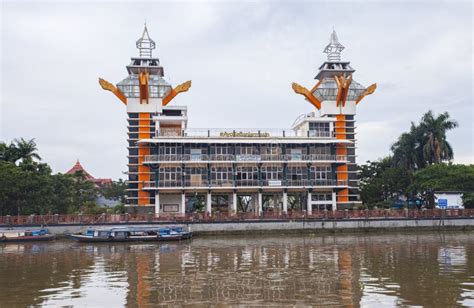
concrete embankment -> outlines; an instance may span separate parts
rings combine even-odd
[[[474,230],[474,217],[470,218],[434,218],[412,219],[395,219],[391,218],[387,219],[354,219],[332,220],[284,220],[262,221],[236,221],[175,223],[188,226],[197,235],[209,235],[267,233],[314,233],[355,232],[421,230]],[[58,235],[65,235],[84,231],[88,228],[106,228],[130,226],[137,226],[144,227],[148,226],[155,227],[162,225],[169,225],[173,223],[168,222],[148,223],[144,222],[142,223],[133,223],[81,225],[76,224],[72,225],[53,225],[47,226],[51,233]],[[29,228],[38,226],[27,225],[29,226],[14,226],[19,229],[27,227]],[[8,228],[9,226],[0,225],[0,228]]]

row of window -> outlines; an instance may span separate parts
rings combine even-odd
[[[223,145],[217,144],[178,144],[161,145],[152,150],[153,154],[168,155],[203,155],[234,155],[279,155],[284,153],[299,154],[332,154],[332,145],[318,145],[287,144],[283,146],[279,144],[263,145],[235,144],[227,144]]]
[[[186,180],[191,181],[195,180],[200,181],[208,179],[222,181],[230,181],[235,177],[236,180],[258,180],[259,171],[257,167],[252,167],[244,166],[242,167],[236,167],[234,172],[233,167],[211,167],[209,174],[207,168],[192,167],[190,168],[173,167],[164,167],[158,169],[158,177],[160,181],[179,181],[184,178]],[[260,167],[260,175],[262,180],[281,180],[285,179],[290,180],[327,179],[334,179],[335,175],[330,166],[314,166],[309,168],[305,167],[288,167],[284,173],[283,167],[274,166]],[[129,180],[139,180],[135,174],[130,174]],[[154,175],[151,176],[154,180]]]

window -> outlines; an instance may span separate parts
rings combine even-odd
[[[252,155],[257,154],[257,148],[251,145],[236,145],[236,155]]]
[[[280,145],[276,144],[270,144],[261,147],[261,154],[272,155],[279,155],[282,153],[282,149]]]
[[[330,193],[313,193],[311,197],[312,197],[312,201],[332,201],[332,194]]]
[[[159,180],[162,181],[167,181],[171,182],[176,181],[180,181],[181,179],[181,167],[163,167],[159,168]]]
[[[185,167],[183,175],[185,179],[187,184],[185,185],[197,186],[201,185],[207,178],[207,168],[197,167]]]
[[[159,150],[160,154],[165,155],[176,155],[181,153],[181,145],[173,144],[168,144],[170,145],[161,146]]]
[[[277,180],[282,180],[282,176],[283,170],[282,166],[262,166],[261,169],[261,175],[263,180],[270,180],[268,181]]]
[[[229,181],[229,182],[232,181],[232,167],[211,167],[211,179],[214,181],[220,181],[224,182]]]
[[[329,132],[330,128],[330,124],[327,122],[310,122],[309,125],[309,130],[312,131],[325,131]]]
[[[307,179],[308,175],[307,174],[307,169],[308,168],[299,166],[297,167],[289,167],[287,171],[287,180],[296,181],[303,180]]]
[[[302,150],[300,149],[291,149],[291,160],[302,160]]]
[[[211,153],[211,154],[218,155],[225,155],[232,154],[232,150],[231,146],[225,145],[212,145],[210,149]]]
[[[332,171],[330,166],[313,166],[312,168],[311,166],[311,171],[312,179],[320,180],[325,179],[331,179],[332,177]]]
[[[314,146],[311,146],[309,150],[310,152],[310,154],[331,154],[331,146],[329,145],[318,145]]]
[[[237,167],[236,174],[237,181],[238,180],[256,180],[258,177],[258,171],[257,167]]]
[[[201,149],[191,149],[191,160],[194,161],[198,161],[202,160],[202,153]]]

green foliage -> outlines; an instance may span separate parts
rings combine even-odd
[[[386,207],[403,196],[409,199],[421,199],[431,208],[434,204],[434,191],[462,191],[464,195],[464,206],[469,207],[474,207],[474,165],[456,165],[442,163],[452,159],[454,154],[452,149],[446,138],[446,132],[458,126],[457,122],[451,120],[447,112],[440,114],[436,118],[430,110],[422,118],[418,125],[412,123],[409,131],[402,134],[391,148],[393,156],[384,158],[375,162],[369,162],[359,167],[361,177],[360,188],[361,198],[364,203],[370,206]]]
[[[406,169],[393,166],[392,158],[388,157],[376,162],[368,162],[366,164],[359,167],[361,179],[360,180],[361,198],[363,202],[369,206],[385,207],[386,201],[390,200],[395,201],[406,192],[406,188],[411,184],[411,173]]]
[[[417,193],[421,198],[427,200],[433,207],[433,191],[461,191],[465,193],[463,202],[466,207],[474,207],[473,197],[474,193],[474,165],[435,164],[416,172],[414,175],[413,183],[409,189],[414,193]]]
[[[41,158],[37,152],[37,145],[34,139],[26,140],[22,138],[18,139],[14,139],[8,146],[5,142],[0,142],[0,161],[4,161],[8,162],[15,163],[19,161],[25,162],[26,161],[28,162],[36,160],[41,160]]]
[[[117,205],[112,209],[112,213],[117,214],[123,214],[127,212],[126,209],[125,205],[122,203],[121,203]]]
[[[422,116],[420,123],[417,125],[412,122],[409,132],[403,133],[393,145],[391,149],[393,153],[393,162],[396,167],[407,169],[412,171],[424,168],[428,165],[439,163],[453,159],[453,151],[451,146],[448,142],[446,136],[446,132],[455,128],[458,126],[457,122],[452,120],[447,112],[439,114],[436,118],[431,110]]]
[[[93,183],[86,180],[83,174],[79,173],[74,175],[52,174],[51,168],[45,163],[37,162],[41,159],[37,152],[37,148],[34,139],[28,141],[22,138],[15,140],[9,144],[0,141],[0,215],[56,214],[76,213],[94,208],[98,192]]]
[[[117,180],[119,181],[114,181],[109,185],[105,185],[104,187],[100,188],[100,194],[106,198],[111,200],[120,201],[121,203],[125,203],[126,201],[126,192],[127,186],[126,182],[121,179]]]

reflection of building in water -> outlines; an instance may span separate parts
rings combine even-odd
[[[228,245],[226,239],[214,240],[210,246],[200,246],[199,241],[192,242],[189,246],[177,251],[163,252],[157,250],[141,251],[141,257],[134,256],[128,261],[129,283],[131,288],[128,297],[128,304],[138,303],[142,305],[159,304],[176,304],[188,302],[199,304],[228,303],[266,303],[273,302],[282,304],[293,303],[312,303],[316,302],[329,305],[356,305],[361,294],[358,289],[357,274],[352,273],[359,267],[348,260],[352,252],[345,250],[340,253],[332,247],[324,245],[320,246],[309,243],[305,244],[297,238],[281,243],[273,242],[263,245],[258,242]],[[138,288],[148,288],[147,292],[142,292]],[[353,292],[348,294],[343,292]]]
[[[289,129],[231,129],[189,129],[187,107],[173,104],[175,96],[191,88],[191,80],[173,88],[164,77],[164,70],[158,58],[151,55],[156,43],[150,38],[146,26],[138,42],[139,56],[133,57],[127,68],[128,76],[115,86],[100,78],[100,84],[104,89],[113,92],[125,106],[128,116],[128,205],[145,212],[154,210],[158,214],[183,214],[196,211],[253,212],[257,214],[264,212],[286,212],[290,210],[305,210],[310,213],[315,210],[341,208],[360,203],[358,195],[358,181],[356,169],[355,124],[356,108],[363,98],[375,91],[376,85],[365,87],[352,78],[355,71],[348,61],[341,60],[341,52],[344,48],[339,41],[335,32],[331,34],[329,43],[324,50],[328,56],[317,72],[315,84],[309,89],[293,82],[293,90],[304,97],[312,105],[313,111],[298,118]]]

